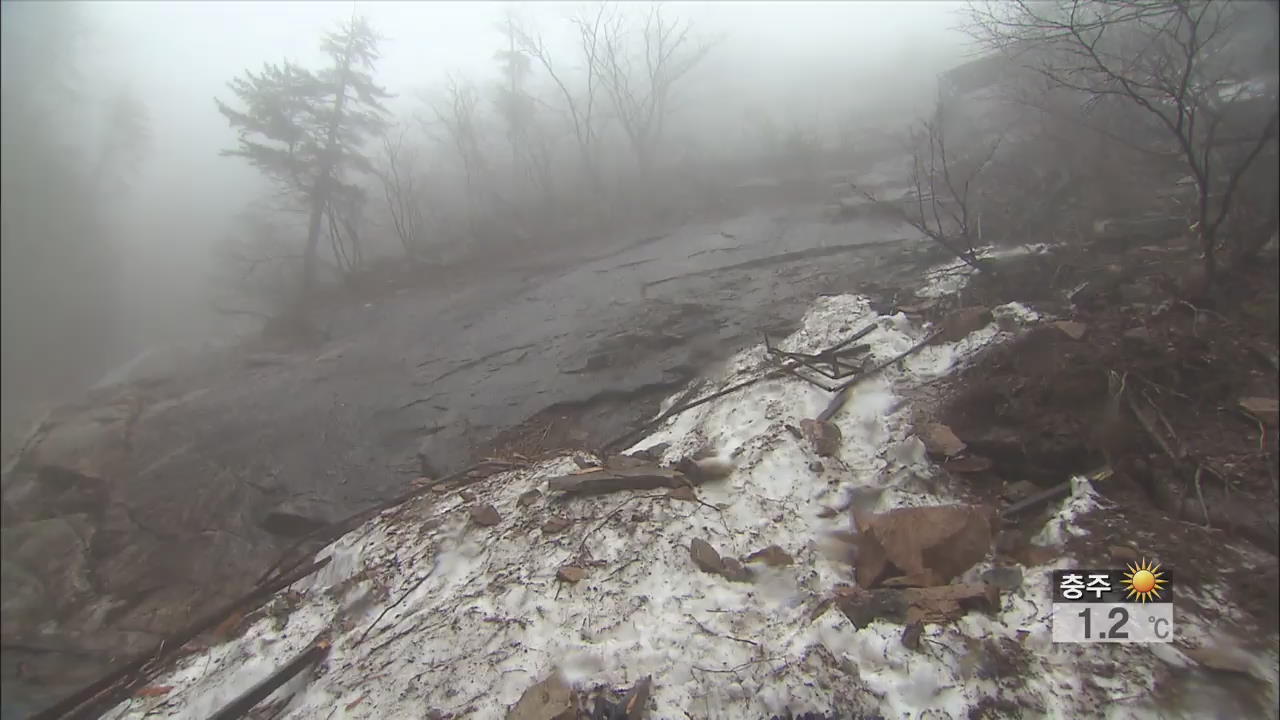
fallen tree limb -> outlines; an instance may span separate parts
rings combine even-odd
[[[207,630],[213,628],[234,613],[248,613],[258,608],[282,589],[313,573],[328,564],[331,559],[325,559],[307,565],[275,579],[220,607],[163,640],[152,650],[118,668],[32,717],[31,720],[53,720],[59,718],[96,718],[125,697],[132,685],[142,679],[142,672],[146,666],[171,660],[185,644]]]
[[[329,643],[323,640],[317,640],[306,650],[278,670],[210,716],[209,720],[238,720],[244,717],[259,703],[305,669],[321,661],[329,652]]]

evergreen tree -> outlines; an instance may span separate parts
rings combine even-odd
[[[223,151],[224,155],[243,157],[287,191],[301,199],[309,212],[308,233],[303,254],[302,283],[299,311],[310,296],[315,278],[316,255],[325,214],[362,193],[352,181],[353,174],[372,172],[372,164],[364,152],[364,143],[387,127],[386,110],[381,101],[392,96],[374,82],[372,72],[379,55],[377,34],[364,18],[356,17],[322,38],[321,47],[332,63],[316,73],[291,63],[266,64],[258,74],[248,71],[228,85],[242,106],[239,110],[217,100],[218,109],[239,132],[238,147]]]

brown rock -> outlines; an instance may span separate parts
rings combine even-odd
[[[1276,426],[1280,420],[1280,401],[1274,398],[1252,397],[1245,397],[1238,401],[1241,408],[1267,425]]]
[[[1108,548],[1108,554],[1113,561],[1125,563],[1137,563],[1140,559],[1138,551],[1128,546],[1113,545]]]
[[[826,519],[834,518],[839,512],[833,508],[826,506],[822,506],[817,515],[819,518]]]
[[[1026,480],[1018,480],[1008,485],[1004,490],[1002,496],[1007,500],[1011,502],[1016,502],[1027,498],[1041,491],[1036,485]]]
[[[623,702],[622,709],[625,714],[625,720],[643,720],[647,714],[647,707],[652,687],[652,676],[645,676],[636,685],[627,695]]]
[[[561,517],[551,517],[542,525],[541,529],[543,533],[548,535],[560,533],[568,528],[572,525],[572,521]]]
[[[750,582],[753,578],[753,573],[738,560],[732,557],[726,557],[721,560],[723,567],[721,574],[728,580],[736,582]]]
[[[1059,321],[1052,324],[1053,326],[1060,330],[1072,340],[1081,340],[1087,332],[1087,326],[1083,323],[1072,321]]]
[[[771,545],[750,554],[744,559],[749,563],[754,562],[762,562],[767,565],[774,567],[791,566],[794,562],[791,555],[778,545]]]
[[[716,457],[708,457],[699,459],[685,458],[677,465],[677,469],[684,473],[695,485],[722,479],[728,477],[734,470],[734,465]]]
[[[587,573],[584,568],[573,566],[561,566],[557,572],[557,577],[560,581],[572,584],[575,584],[585,578]]]
[[[724,563],[716,550],[708,542],[696,537],[691,543],[690,550],[691,557],[696,565],[704,572],[715,574],[720,574],[724,569]]]
[[[537,501],[541,496],[541,491],[534,489],[521,493],[517,501],[517,505],[521,507],[527,507]]]
[[[1032,567],[1046,564],[1055,560],[1062,555],[1060,548],[1040,546],[1033,544],[1029,544],[1013,553],[1014,558],[1021,564]]]
[[[901,590],[864,590],[860,588],[854,588],[849,591],[838,593],[835,601],[837,606],[856,628],[861,629],[878,619],[887,620],[891,622],[904,622],[908,606]]]
[[[689,486],[682,486],[670,490],[667,494],[668,498],[689,502],[698,502],[698,498],[694,489]]]
[[[913,622],[906,626],[901,637],[901,642],[904,647],[914,651],[919,651],[923,627],[923,623],[919,622]]]
[[[577,715],[575,694],[558,671],[553,671],[547,678],[528,688],[506,714],[506,720],[574,720]]]
[[[943,463],[943,468],[948,471],[963,474],[984,472],[992,468],[993,464],[989,459],[982,456],[972,454],[962,458],[952,458]]]
[[[932,455],[940,457],[947,457],[956,455],[965,450],[967,445],[956,436],[949,426],[937,423],[932,423],[925,426],[920,437],[925,446],[927,452]]]
[[[938,344],[957,341],[962,339],[972,332],[986,326],[992,319],[992,314],[988,308],[975,306],[956,309],[949,313],[939,324],[940,333],[932,340],[930,344]]]
[[[474,502],[477,498],[476,493],[466,490],[464,490],[459,493],[459,497],[461,501],[466,502]]]
[[[490,504],[471,506],[469,513],[472,520],[475,524],[482,526],[495,526],[501,522],[501,517],[494,506]]]
[[[991,511],[981,506],[950,505],[943,506],[900,508],[876,515],[856,512],[857,580],[862,587],[874,587],[888,572],[891,565],[898,570],[898,575],[920,575],[930,570],[940,583],[946,583],[984,558],[992,545]]]
[[[826,421],[811,419],[803,419],[800,424],[801,430],[806,439],[815,450],[819,456],[830,457],[838,454],[842,436],[840,430],[832,423]]]

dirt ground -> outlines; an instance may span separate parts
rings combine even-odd
[[[1094,483],[1107,507],[1083,520],[1090,532],[1064,547],[1085,567],[1114,567],[1145,556],[1173,570],[1181,587],[1216,585],[1227,588],[1228,599],[1248,613],[1239,629],[1245,637],[1276,631],[1280,600],[1277,573],[1277,429],[1274,411],[1260,411],[1250,398],[1277,399],[1277,264],[1274,251],[1215,292],[1193,291],[1199,262],[1188,248],[1110,242],[1009,259],[997,268],[1003,280],[975,280],[956,302],[973,306],[1020,300],[1058,318],[1010,344],[997,346],[932,392],[938,402],[921,422],[944,422],[966,446],[968,461],[950,463],[952,478],[978,501],[1004,507],[1076,476],[1110,467],[1108,479]],[[1012,559],[1045,550],[1028,544],[1058,503],[1048,502],[1006,518],[1000,553]],[[1272,557],[1266,567],[1237,567],[1224,562],[1219,547],[1226,541],[1249,542]],[[928,309],[941,316],[946,307]]]

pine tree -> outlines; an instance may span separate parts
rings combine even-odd
[[[308,232],[303,254],[302,283],[299,312],[311,294],[315,278],[316,255],[326,213],[332,213],[334,207],[361,195],[361,189],[351,181],[354,174],[371,172],[373,168],[363,149],[366,141],[387,127],[386,110],[381,101],[392,96],[373,81],[372,71],[379,56],[377,35],[365,18],[356,17],[322,38],[321,47],[332,63],[316,73],[286,61],[281,64],[265,64],[258,74],[248,71],[228,85],[244,109],[236,109],[216,99],[218,109],[239,132],[238,145],[222,154],[244,158],[284,189],[302,200],[309,213]]]

